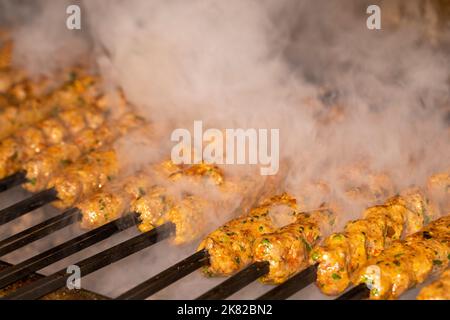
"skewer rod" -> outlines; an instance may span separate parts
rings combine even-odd
[[[108,223],[96,229],[90,231],[37,255],[26,260],[12,267],[6,269],[0,273],[0,289],[19,280],[34,272],[46,267],[75,253],[91,246],[111,236],[136,224],[136,218],[130,215]]]
[[[0,225],[3,225],[21,216],[26,214],[47,204],[56,200],[57,200],[57,192],[54,188],[45,190],[33,195],[28,198],[1,210],[0,211]]]
[[[92,256],[74,264],[80,267],[81,275],[85,276],[106,266],[122,259],[169,237],[175,231],[175,225],[172,223],[166,223],[150,231],[137,236],[130,239]],[[67,273],[65,268],[58,272],[36,281],[29,285],[19,289],[15,292],[5,297],[6,300],[30,300],[37,299],[66,285],[67,279],[72,275]]]
[[[225,281],[210,290],[197,298],[196,300],[212,300],[225,299],[249,284],[269,272],[269,262],[265,261],[261,262],[256,262],[252,264]]]
[[[119,300],[142,300],[167,287],[187,275],[208,263],[209,259],[209,253],[205,250],[201,250],[160,273],[126,292],[117,298]]]
[[[288,298],[297,292],[303,289],[314,282],[316,279],[317,266],[313,265],[295,275],[283,283],[277,286],[264,294],[255,300],[283,300]]]
[[[0,257],[12,252],[44,237],[73,223],[81,219],[81,215],[78,209],[74,208],[68,210],[60,215],[53,217],[25,230],[5,239],[0,242]]]

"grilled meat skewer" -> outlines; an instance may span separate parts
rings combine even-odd
[[[446,269],[449,263],[450,245],[450,214],[432,222],[418,232],[406,237],[404,241],[396,241],[389,247],[376,257],[370,259],[367,264],[356,272],[352,280],[356,285],[365,283],[370,290],[370,299],[394,299],[398,297],[407,290],[418,284],[424,282],[431,274],[441,272]]]
[[[84,129],[88,128],[95,129],[102,125],[105,120],[105,115],[103,111],[96,107],[85,107],[81,114],[79,107],[62,111],[55,116],[44,120],[37,124],[17,131],[12,135],[0,141],[0,179],[17,172],[21,168],[21,164],[29,160],[35,155],[41,152],[49,146],[61,143],[65,141],[79,133]]]
[[[210,257],[208,266],[205,266],[202,270],[207,276],[226,276],[232,274],[251,263],[253,258],[253,254],[252,250],[254,242],[258,238],[266,233],[274,232],[276,227],[269,215],[269,211],[273,208],[278,207],[282,207],[285,211],[290,211],[290,215],[294,216],[297,208],[295,199],[287,194],[273,197],[265,201],[260,205],[250,210],[249,214],[234,219],[228,222],[211,233],[199,244],[198,251],[205,249],[208,251]]]
[[[69,165],[51,178],[46,188],[56,190],[58,200],[52,203],[56,208],[68,208],[72,206],[83,197],[88,195],[103,187],[108,181],[112,181],[119,173],[121,169],[115,148],[107,148],[106,150],[100,151],[93,151],[80,159],[74,163]]]
[[[30,160],[22,165],[22,168],[26,174],[27,182],[22,186],[27,190],[31,192],[37,192],[46,188],[52,176],[69,165],[74,163],[85,153],[96,150],[113,142],[120,137],[144,125],[144,120],[132,113],[125,115],[119,120],[104,124],[96,129],[88,128],[82,131],[70,142],[53,145],[34,157]]]
[[[152,186],[157,180],[155,176],[163,176],[168,177],[173,172],[179,168],[170,161],[166,161],[158,165],[152,165],[149,169],[145,169],[138,173],[118,180],[107,187],[80,202],[76,206],[80,211],[82,215],[81,227],[87,229],[91,229],[96,228],[118,218],[124,214],[131,211],[131,203],[135,200],[144,195],[146,190]]]
[[[294,223],[289,224],[274,232],[259,237],[255,242],[253,246],[253,261],[265,261],[269,262],[269,272],[260,278],[262,283],[277,284],[284,282],[293,275],[307,267],[309,264],[309,256],[311,249],[319,243],[324,236],[330,233],[335,222],[336,214],[331,210],[325,208],[310,212],[298,214]]]
[[[323,243],[311,252],[311,263],[317,263],[317,285],[324,294],[333,295],[341,293],[349,286],[352,274],[372,257],[379,255],[384,249],[403,236],[417,231],[432,218],[436,216],[436,212],[420,190],[415,189],[406,191],[402,196],[396,196],[387,200],[384,205],[369,207],[363,214],[364,218],[347,223],[343,232],[333,234],[326,238]]]
[[[417,297],[418,300],[450,300],[450,269],[445,270],[441,276],[435,281],[431,284],[421,289],[420,293]]]
[[[12,106],[0,110],[0,139],[5,138],[16,130],[44,119],[48,115],[65,109],[94,103],[99,94],[95,84],[97,80],[89,76],[83,76],[67,83],[60,88],[43,97],[35,98],[26,101],[16,107]]]

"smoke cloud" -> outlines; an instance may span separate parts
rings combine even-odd
[[[163,128],[162,140],[167,148],[171,146],[170,133],[178,127],[192,130],[193,120],[202,120],[205,126],[222,130],[226,128],[280,128],[281,171],[288,172],[284,187],[295,194],[301,194],[304,187],[312,181],[324,181],[331,189],[326,195],[343,200],[346,182],[351,183],[352,175],[342,175],[343,168],[362,162],[369,172],[385,173],[392,177],[394,192],[413,184],[424,185],[427,176],[436,172],[450,169],[450,136],[448,115],[450,111],[449,25],[440,22],[439,10],[433,10],[433,1],[402,1],[228,0],[177,0],[15,1],[1,0],[0,25],[10,26],[16,42],[16,64],[38,73],[50,72],[64,64],[86,62],[94,65],[110,84],[121,87],[129,100],[146,117]],[[77,3],[82,7],[82,30],[66,30],[65,25],[67,5]],[[366,7],[375,2],[381,6],[382,30],[368,30],[366,26]],[[359,214],[365,203],[350,207],[348,218]]]

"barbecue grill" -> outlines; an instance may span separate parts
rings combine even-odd
[[[286,182],[294,170],[286,167],[275,177],[256,177],[251,169],[233,174],[222,166],[207,163],[175,164],[165,154],[131,166],[126,151],[130,141],[137,141],[165,151],[156,124],[141,116],[140,109],[131,103],[121,88],[106,93],[97,68],[84,65],[58,71],[53,81],[32,78],[12,65],[13,39],[0,32],[0,225],[3,235],[0,239],[0,298],[7,300],[63,299],[97,300],[188,299],[255,299],[259,300],[316,299],[356,300],[386,298],[413,299],[442,273],[447,278],[450,255],[448,222],[450,211],[450,167],[428,173],[427,180],[418,186],[397,188],[388,173],[370,167],[364,160],[343,168],[333,183],[345,182],[345,195],[338,194],[324,181],[309,181],[301,191],[293,191]],[[318,125],[327,127],[340,122],[345,112],[340,105],[340,93],[322,88],[320,94],[305,102],[312,110]],[[364,210],[354,219],[348,218],[342,197],[365,203]],[[375,281],[393,282],[392,263],[399,267],[396,275],[402,275],[404,288],[398,289]],[[72,265],[81,273],[81,288],[71,290],[67,286],[73,275],[69,270]],[[381,274],[371,278],[368,266],[379,266]],[[423,259],[419,260],[410,252],[418,252]],[[443,286],[444,280],[437,280],[434,286]],[[437,38],[445,48],[446,39]],[[434,287],[427,287],[432,297]],[[341,266],[332,273],[327,270]],[[437,18],[446,22],[446,16]]]

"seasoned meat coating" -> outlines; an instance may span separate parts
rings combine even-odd
[[[335,214],[330,210],[324,209],[314,211],[305,213],[300,212],[296,215],[295,222],[287,225],[279,229],[272,233],[268,233],[255,240],[253,251],[253,259],[256,261],[267,261],[271,264],[269,273],[260,278],[261,283],[278,284],[283,282],[293,275],[301,271],[309,265],[309,254],[312,248],[318,244],[322,238],[330,232],[335,219]]]
[[[28,99],[38,98],[44,96],[51,89],[50,82],[45,78],[41,78],[37,80],[22,79],[23,75],[19,70],[0,70],[0,109],[12,106],[16,106],[24,102]]]
[[[261,236],[276,231],[277,226],[269,213],[282,207],[284,211],[282,214],[294,220],[297,208],[295,199],[287,194],[282,194],[268,199],[256,207],[251,209],[249,213],[234,219],[225,224],[209,234],[204,239],[199,245],[198,250],[206,249],[210,254],[209,265],[203,268],[203,272],[209,276],[226,276],[232,274],[251,263],[253,259],[253,246],[256,240]]]
[[[38,97],[31,99],[25,101],[18,106],[11,106],[0,110],[0,138],[4,138],[19,129],[42,120],[47,116],[69,108],[73,108],[89,104],[94,104],[98,96],[98,89],[95,85],[98,80],[90,76],[84,76],[76,79],[64,85],[58,89],[42,97]]]
[[[104,120],[104,113],[94,107],[85,107],[85,112],[80,113],[79,109],[68,110],[60,112],[56,116],[46,119],[35,125],[20,130],[9,137],[0,141],[0,178],[3,178],[18,171],[23,163],[29,160],[34,156],[50,146],[61,143],[77,134],[82,130],[88,128],[94,129],[101,125]]]
[[[421,289],[420,293],[417,297],[418,300],[450,300],[450,269],[445,270],[441,276],[435,281],[429,285]]]
[[[93,229],[116,219],[120,217],[125,211],[128,205],[128,200],[126,196],[120,196],[120,194],[106,190],[98,192],[77,204],[76,206],[81,212],[83,217],[81,223],[81,227],[87,229]]]
[[[31,192],[36,192],[42,190],[46,187],[51,176],[67,166],[75,162],[84,154],[98,149],[111,143],[121,136],[143,124],[141,118],[131,113],[114,122],[110,123],[106,123],[96,129],[87,128],[79,133],[71,142],[58,144],[50,147],[34,157],[29,161],[23,164],[22,169],[25,170],[28,182],[23,185],[25,189]]]
[[[112,149],[104,151],[95,151],[87,155],[73,164],[69,165],[64,169],[50,179],[47,187],[56,189],[58,200],[52,204],[59,208],[67,208],[72,206],[83,197],[101,188],[109,181],[118,175],[120,168],[116,152]]]
[[[420,231],[409,236],[403,241],[396,241],[379,255],[369,260],[366,265],[359,269],[355,274],[352,280],[355,284],[366,283],[370,290],[370,299],[394,299],[399,297],[403,293],[414,286],[423,282],[433,274],[441,272],[446,269],[449,263],[450,245],[450,215],[446,216],[434,221]]]
[[[205,199],[194,195],[188,195],[175,203],[166,214],[161,217],[156,223],[156,225],[160,225],[166,221],[170,221],[176,225],[176,231],[172,240],[172,244],[179,245],[184,243],[188,243],[196,239],[203,234],[206,227],[207,227],[208,221],[205,216],[213,207],[211,203]],[[164,208],[162,210],[164,213]]]
[[[19,70],[11,69],[12,68],[7,68],[5,69],[1,69],[0,72],[0,93],[3,94],[8,94],[8,90],[10,90],[15,84],[19,83],[25,79],[25,73]]]
[[[141,195],[132,202],[130,210],[139,214],[141,222],[138,227],[141,232],[146,232],[151,230],[163,222],[163,217],[165,217],[174,203],[174,199],[167,194],[167,188],[156,185],[149,188],[142,189]]]
[[[152,166],[148,169],[131,176],[120,179],[91,196],[85,199],[76,205],[81,212],[83,217],[81,223],[82,228],[90,229],[95,228],[118,218],[130,210],[131,202],[145,195],[155,182],[154,179],[155,170],[159,174],[168,176],[171,172],[170,170],[166,171],[168,162],[164,162],[160,165]]]
[[[401,196],[396,196],[387,200],[384,205],[374,206],[364,210],[363,219],[351,221],[346,225],[343,232],[333,234],[326,238],[323,243],[311,252],[311,262],[317,264],[317,285],[324,294],[335,295],[344,291],[350,283],[353,273],[369,259],[378,255],[387,247],[404,235],[420,230],[429,217],[434,215],[428,201],[420,190],[413,189],[406,192]]]

